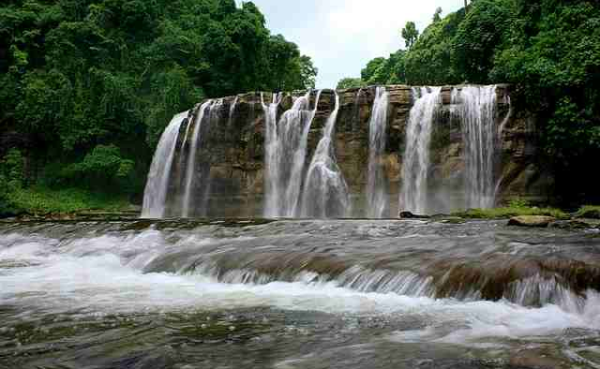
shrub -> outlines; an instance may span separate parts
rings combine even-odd
[[[597,206],[587,205],[582,207],[576,212],[575,217],[578,218],[600,219],[600,206]]]

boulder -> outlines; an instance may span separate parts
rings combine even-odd
[[[548,227],[552,222],[556,221],[556,218],[549,216],[537,216],[528,215],[524,216],[519,216],[511,218],[508,223],[509,226],[534,227],[542,227],[540,228]]]
[[[413,212],[405,211],[401,211],[398,216],[401,219],[426,219],[430,218],[430,216],[422,215],[418,215],[411,213]]]

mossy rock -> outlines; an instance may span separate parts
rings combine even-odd
[[[508,223],[509,226],[534,227],[543,228],[547,227],[556,220],[556,218],[549,216],[525,215],[523,216],[519,216],[511,218]]]
[[[584,206],[580,209],[578,211],[575,215],[576,218],[598,219],[600,219],[600,206],[591,206],[587,205],[589,206]]]

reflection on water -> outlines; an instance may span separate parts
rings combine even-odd
[[[600,239],[595,234],[506,228],[502,222],[472,222],[462,225],[413,221],[258,221],[210,222],[52,223],[2,224],[0,232],[0,368],[424,368],[597,368],[600,364]]]

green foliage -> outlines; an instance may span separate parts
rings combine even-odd
[[[73,186],[78,184],[79,186],[104,192],[114,190],[113,192],[123,192],[132,180],[131,176],[133,172],[135,164],[133,160],[122,158],[121,152],[119,148],[113,145],[99,145],[84,157],[81,162],[75,163],[62,167],[58,174],[57,182]]]
[[[412,47],[417,40],[419,36],[419,32],[417,28],[415,23],[411,21],[408,21],[402,31],[401,30],[402,37],[405,41],[405,44],[407,48],[408,48]]]
[[[7,153],[0,161],[0,216],[9,215],[15,213],[15,207],[11,197],[12,193],[21,189],[25,178],[24,171],[24,160],[20,151],[16,149],[10,149]]]
[[[513,11],[510,5],[511,1],[485,0],[480,0],[471,4],[469,11],[452,36],[451,55],[451,63],[457,76],[465,82],[483,84],[490,82],[489,74],[493,67],[496,53],[509,43],[509,35]]]
[[[128,203],[127,199],[118,196],[101,193],[97,193],[75,188],[55,190],[42,187],[35,187],[27,189],[20,189],[10,194],[10,202],[21,212],[32,214],[69,213],[85,210],[94,210],[117,211],[127,207]]]
[[[409,83],[413,85],[434,85],[455,84],[463,82],[463,78],[458,75],[455,67],[452,63],[452,53],[454,42],[454,38],[459,26],[464,18],[464,10],[451,14],[439,21],[434,23],[427,27],[419,39],[408,52],[405,59],[406,71],[406,78]]]
[[[25,178],[24,167],[24,159],[19,149],[11,149],[0,162],[0,174],[4,179],[6,183],[9,190],[17,189],[22,187]]]
[[[576,218],[600,219],[600,206],[586,205],[585,205],[578,210],[575,215],[575,219]]]
[[[358,88],[366,86],[366,85],[361,78],[342,78],[338,83],[336,89],[343,89]]]
[[[389,58],[379,58],[372,60],[362,72],[362,81],[367,85],[379,85],[402,84],[406,83],[405,60],[406,53],[404,50],[400,50],[395,53],[391,54]]]
[[[509,208],[526,208],[530,206],[529,202],[527,200],[519,198],[514,198],[516,199],[512,199],[509,203]]]
[[[0,132],[15,131],[26,137],[32,150],[27,151],[34,169],[47,167],[43,179],[48,183],[106,187],[120,191],[138,189],[145,178],[153,150],[162,131],[173,115],[191,107],[203,98],[223,96],[255,90],[294,90],[314,87],[317,70],[309,57],[302,55],[298,47],[281,36],[273,36],[265,26],[265,18],[253,3],[247,1],[239,8],[234,0],[59,0],[5,1],[0,7]],[[123,187],[117,186],[119,182],[137,184]]]
[[[441,21],[441,15],[443,11],[441,7],[438,7],[435,12],[433,18],[433,23]]]

